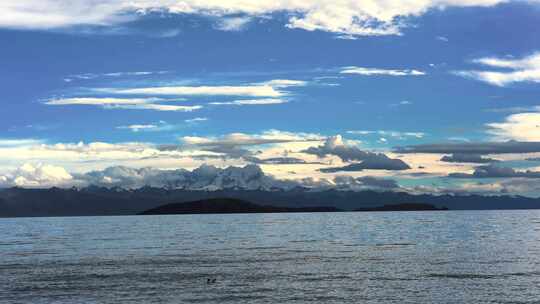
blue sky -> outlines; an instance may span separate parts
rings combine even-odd
[[[47,0],[42,7],[29,0],[0,4],[0,20],[2,101],[2,118],[0,122],[0,148],[5,150],[1,166],[6,180],[15,180],[21,165],[32,164],[36,169],[48,164],[65,168],[66,172],[100,170],[110,165],[148,166],[166,169],[183,167],[194,168],[203,163],[215,162],[214,158],[162,163],[138,162],[139,157],[101,157],[97,151],[90,160],[88,154],[57,159],[34,147],[52,150],[59,145],[105,143],[113,147],[135,142],[155,148],[161,145],[178,145],[178,150],[218,153],[215,142],[210,149],[200,142],[222,140],[241,133],[246,138],[266,139],[265,143],[228,142],[227,147],[247,149],[253,153],[261,150],[269,157],[291,152],[299,159],[305,147],[322,145],[339,134],[341,144],[403,160],[411,166],[411,172],[371,169],[346,174],[397,179],[403,185],[476,184],[476,180],[447,178],[443,172],[471,173],[486,163],[432,163],[448,153],[396,154],[396,147],[438,143],[462,144],[509,141],[534,142],[540,140],[540,129],[535,129],[535,121],[540,120],[540,36],[533,30],[540,22],[540,3],[533,1],[450,1],[386,4],[373,1],[374,10],[352,1],[337,2],[317,1],[318,5],[233,1],[230,5],[187,1],[134,1],[135,7],[106,0],[97,1],[101,6],[82,0],[63,6],[58,1]],[[499,162],[488,165],[535,171],[539,164],[529,160],[540,150],[518,155],[510,152],[494,155]],[[263,171],[284,178],[296,178],[283,172],[302,171],[301,178],[330,178],[311,165],[293,169],[266,165]],[[490,191],[503,191],[503,182],[532,179],[509,175],[495,181]],[[246,158],[221,153],[229,162],[220,160],[219,166],[247,164]],[[344,161],[335,153],[328,153],[324,164],[345,165],[363,160]],[[519,188],[516,193],[536,193],[534,189]],[[11,157],[16,150],[23,154],[29,157]]]

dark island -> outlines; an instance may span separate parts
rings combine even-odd
[[[316,212],[339,212],[344,210],[333,207],[300,207],[296,208],[290,207],[278,207],[267,205],[258,205],[243,200],[230,198],[215,198],[182,203],[174,203],[164,205],[141,212],[140,215],[176,214],[219,214],[242,213],[271,213]]]
[[[405,203],[403,204],[385,205],[378,207],[367,208],[363,208],[355,209],[354,211],[362,212],[371,211],[439,211],[448,210],[448,208],[444,207],[439,208],[433,205],[428,204],[412,203]]]
[[[344,210],[333,207],[280,207],[268,205],[260,205],[239,199],[227,198],[216,198],[214,199],[208,199],[189,202],[167,204],[141,212],[139,215],[185,214],[220,214],[243,213],[288,213],[311,212],[344,212]],[[427,204],[396,204],[394,205],[385,205],[380,207],[364,208],[353,210],[358,212],[375,211],[430,211],[449,210],[446,208],[438,208],[435,206]]]

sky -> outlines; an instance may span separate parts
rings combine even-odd
[[[0,187],[67,187],[94,184],[131,187],[149,184],[160,186],[161,181],[151,180],[157,173],[202,168],[218,175],[231,166],[266,175],[274,182],[285,181],[312,188],[337,187],[431,193],[515,194],[540,197],[540,36],[536,30],[540,21],[540,1],[465,0],[361,1],[340,0],[289,1],[137,0],[77,0],[68,2],[57,0],[9,0],[0,2],[0,106]]]

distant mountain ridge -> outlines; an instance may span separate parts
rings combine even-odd
[[[333,207],[345,210],[379,207],[386,205],[415,203],[432,205],[439,208],[446,207],[452,210],[520,209],[540,209],[540,198],[531,198],[519,196],[443,195],[435,195],[427,194],[415,195],[403,192],[380,192],[368,190],[359,192],[334,190],[312,191],[300,187],[296,187],[289,190],[278,190],[274,191],[260,190],[226,189],[211,191],[190,190],[144,187],[132,190],[91,186],[86,188],[78,189],[73,188],[67,189],[56,188],[40,189],[10,188],[0,189],[0,217],[35,216],[76,216],[99,215],[133,215],[164,204],[184,202],[215,198],[233,198],[278,207],[316,207],[320,206]]]

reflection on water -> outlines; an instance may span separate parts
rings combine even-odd
[[[271,214],[45,218],[0,219],[0,303],[280,303],[360,303],[537,303],[540,297],[540,211],[449,211],[444,212]]]

